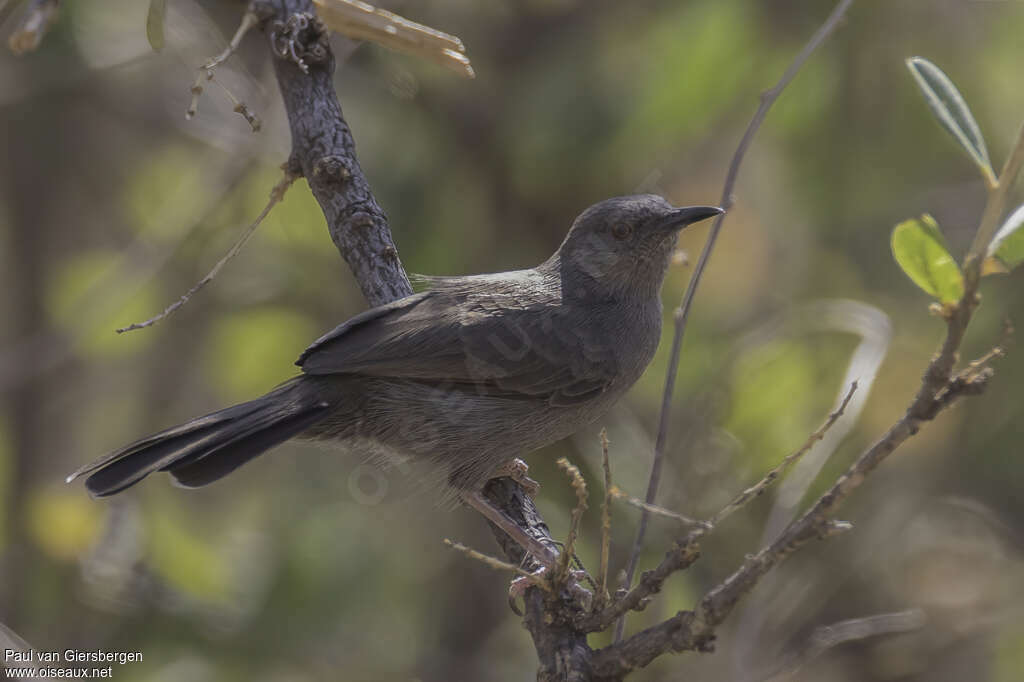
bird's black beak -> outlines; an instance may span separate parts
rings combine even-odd
[[[674,209],[659,222],[659,226],[668,229],[678,230],[690,224],[725,213],[724,209],[718,207],[708,206],[693,206]]]

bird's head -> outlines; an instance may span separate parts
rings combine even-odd
[[[646,194],[607,199],[589,207],[576,218],[565,240],[549,262],[560,269],[564,296],[626,300],[631,299],[645,300],[658,295],[680,230],[690,224],[723,213],[722,209],[710,206],[673,207],[661,196]]]

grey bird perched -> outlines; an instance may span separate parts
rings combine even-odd
[[[303,372],[260,398],[203,416],[132,443],[70,475],[69,481],[87,473],[86,488],[97,498],[115,494],[155,471],[167,471],[184,487],[199,487],[217,480],[268,449],[292,438],[337,442],[352,449],[382,451],[396,457],[431,463],[446,476],[448,486],[547,564],[550,552],[522,531],[479,493],[485,483],[517,457],[563,438],[602,415],[640,376],[656,352],[661,326],[660,291],[679,229],[723,212],[715,207],[674,208],[658,195],[639,195],[605,200],[586,209],[575,221],[557,252],[533,269],[472,276],[426,278],[429,289],[359,314],[317,340],[296,361]]]

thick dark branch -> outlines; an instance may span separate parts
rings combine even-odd
[[[305,176],[324,213],[332,239],[354,274],[364,296],[372,307],[412,294],[412,289],[391,236],[386,216],[374,197],[356,157],[354,140],[342,113],[333,85],[334,59],[329,47],[327,30],[314,14],[310,0],[275,0],[255,4],[262,16],[270,15],[264,26],[270,39],[278,82],[288,116],[292,137],[291,166]]]
[[[524,597],[525,607],[524,623],[532,638],[540,661],[537,677],[538,682],[572,680],[577,681],[590,680],[590,659],[592,652],[586,641],[586,632],[577,628],[575,624],[582,614],[580,605],[573,595],[563,590],[554,595],[534,587],[527,590]],[[528,533],[557,552],[559,549],[530,497],[510,477],[490,480],[484,490],[484,495]],[[505,533],[491,523],[492,531],[503,551],[509,559],[530,571],[538,570],[541,566],[531,558],[527,558],[523,549]]]

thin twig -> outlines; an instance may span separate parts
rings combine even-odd
[[[204,81],[214,81],[214,70],[228,59],[238,48],[247,32],[259,23],[259,16],[250,8],[244,13],[239,26],[227,47],[218,55],[209,60],[199,68],[199,72],[190,90],[192,95],[189,106],[186,112],[186,120],[190,120],[196,115],[199,100],[204,90]],[[259,119],[253,115],[244,102],[235,97],[221,82],[215,81],[222,88],[234,105],[234,110],[244,116],[254,132],[258,131],[261,127]]]
[[[259,132],[262,126],[262,122],[258,116],[250,110],[246,103],[234,95],[220,80],[216,79],[212,70],[208,72],[209,76],[208,80],[218,85],[232,103],[234,112],[239,113],[246,121],[250,126],[252,132]]]
[[[645,499],[648,503],[654,503],[659,485],[667,438],[670,412],[685,330],[697,287],[709,260],[726,215],[722,214],[715,218],[704,246],[681,303],[674,313],[675,328],[663,394],[656,442],[647,492]],[[813,53],[830,35],[832,34],[854,0],[840,0],[829,16],[807,43],[774,86],[761,94],[759,106],[742,137],[730,163],[719,206],[728,210],[733,204],[733,192],[739,170],[748,148],[771,107]],[[641,518],[630,556],[626,573],[628,585],[632,583],[645,537],[649,516],[646,512]],[[615,641],[621,641],[624,628],[624,620],[616,624]]]
[[[684,515],[657,505],[651,504],[630,495],[616,486],[612,486],[610,492],[611,497],[624,502],[631,506],[640,509],[646,514],[650,514],[674,520],[689,526],[700,526],[706,530],[710,529],[711,525],[709,522]]]
[[[284,177],[271,189],[269,201],[257,217],[246,229],[230,249],[203,278],[177,300],[160,313],[140,323],[135,323],[116,329],[117,333],[122,333],[152,326],[175,312],[184,305],[202,288],[211,282],[225,265],[239,253],[275,205],[282,200],[287,190],[298,176],[286,169]]]
[[[469,558],[480,562],[496,570],[509,571],[514,572],[523,577],[528,579],[538,586],[543,586],[543,582],[541,578],[525,570],[520,566],[480,552],[462,544],[446,538],[443,541],[445,545],[463,554]]]
[[[838,408],[832,412],[822,426],[810,435],[803,445],[785,458],[754,485],[742,492],[709,520],[710,526],[716,526],[727,517],[761,494],[790,467],[794,464],[818,442],[822,440],[825,434],[842,415],[858,387],[858,383],[854,381]]]
[[[37,49],[46,33],[57,18],[59,6],[59,0],[30,0],[17,24],[15,29],[9,37],[8,42],[9,49],[17,56]]]
[[[611,532],[611,490],[613,486],[609,454],[609,442],[606,429],[602,428],[600,435],[602,450],[602,464],[604,476],[604,495],[602,500],[601,519],[601,546],[599,568],[596,582],[598,586],[595,602],[595,609],[602,609],[610,597],[607,588],[608,569],[610,554]]]
[[[1015,144],[1004,164],[1003,168],[994,184],[988,184],[989,201],[979,227],[973,240],[964,265],[965,277],[969,279],[977,279],[980,275],[981,265],[987,255],[987,251],[1003,216],[1009,191],[1012,189],[1018,174],[1024,164],[1024,125],[1022,125]]]
[[[570,463],[565,457],[558,459],[556,464],[569,478],[577,499],[577,503],[571,513],[570,526],[564,547],[559,557],[558,567],[555,576],[555,584],[560,584],[568,574],[570,563],[574,553],[574,546],[578,535],[579,525],[587,506],[588,494],[585,481],[578,468]]]

